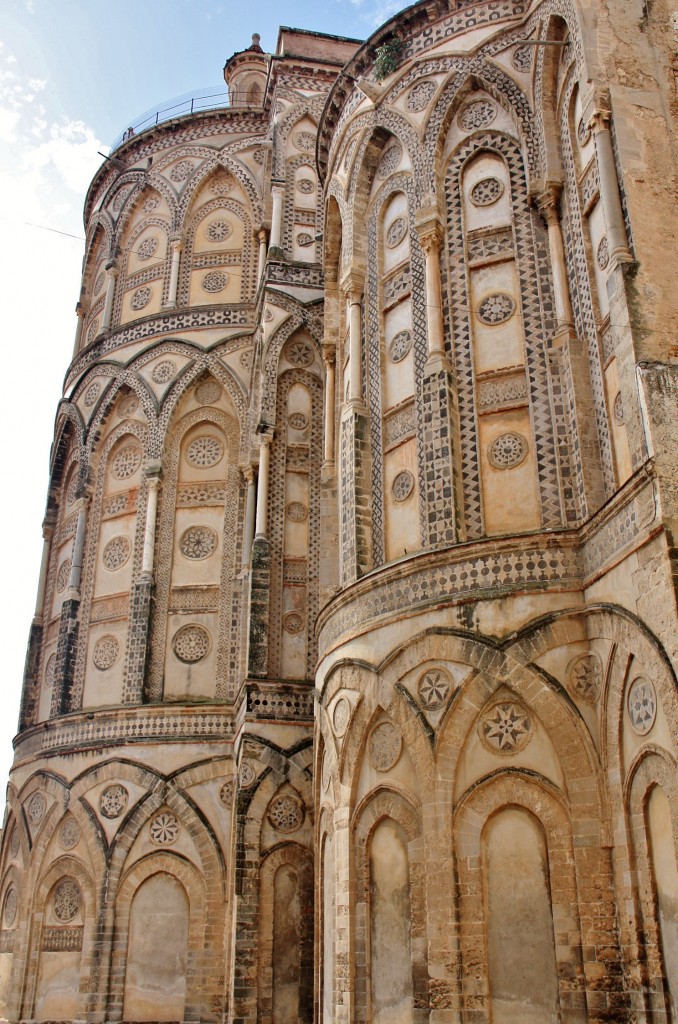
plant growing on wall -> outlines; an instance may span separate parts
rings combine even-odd
[[[392,73],[396,70],[403,47],[402,43],[398,38],[394,38],[380,45],[376,50],[375,69],[375,76],[380,83]]]

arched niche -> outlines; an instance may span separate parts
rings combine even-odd
[[[134,894],[131,905],[124,991],[123,1018],[128,1021],[180,1021],[184,1018],[187,984],[186,979],[188,960],[189,908],[188,895],[178,880],[167,873],[161,872],[147,878]]]

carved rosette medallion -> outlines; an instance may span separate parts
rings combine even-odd
[[[132,476],[140,466],[142,457],[140,449],[136,446],[131,445],[122,448],[117,454],[113,461],[111,470],[114,477],[118,479],[126,479]]]
[[[212,242],[218,242],[225,241],[232,233],[232,225],[226,219],[213,219],[207,226],[205,230],[205,235],[208,240]]]
[[[151,841],[158,846],[163,846],[172,845],[177,839],[179,835],[180,829],[179,823],[175,815],[170,812],[165,811],[155,816],[151,822],[149,828],[149,833]]]
[[[296,187],[298,191],[302,194],[310,194],[314,192],[316,187],[313,181],[306,178],[301,178],[296,183]]]
[[[602,662],[597,654],[589,652],[576,657],[569,663],[566,673],[567,686],[571,693],[576,697],[588,703],[594,704],[599,700],[602,683]]]
[[[96,381],[89,385],[89,386],[85,392],[84,397],[84,405],[89,408],[93,406],[101,390],[101,386],[99,382]]]
[[[219,794],[220,801],[225,807],[230,809],[232,807],[235,788],[235,779],[232,778],[223,783],[220,789]]]
[[[47,807],[47,802],[43,793],[38,791],[31,796],[26,806],[26,814],[30,825],[35,826],[39,824],[43,820]]]
[[[426,671],[418,680],[417,689],[421,705],[427,710],[436,710],[444,705],[448,700],[452,687],[452,682],[447,672],[441,668],[434,668]]]
[[[292,365],[302,368],[310,366],[314,360],[314,354],[311,345],[303,339],[293,339],[286,344],[284,352],[285,357]]]
[[[625,420],[623,402],[621,392],[617,392],[613,405],[613,413],[615,421],[618,425],[623,425]]]
[[[54,653],[49,656],[45,670],[45,686],[49,689],[53,686],[55,678],[56,662],[56,654]]]
[[[627,709],[630,722],[633,729],[637,734],[643,736],[650,732],[655,723],[657,708],[657,698],[653,684],[647,677],[639,676],[633,681],[629,690],[627,702]]]
[[[106,635],[97,640],[94,647],[93,656],[93,661],[94,665],[98,670],[103,671],[110,669],[118,659],[120,651],[120,646],[117,638],[112,635]]]
[[[391,361],[396,363],[402,361],[408,354],[411,350],[412,346],[412,336],[410,331],[406,330],[402,330],[393,337],[389,346],[389,357]]]
[[[15,826],[10,836],[9,847],[10,854],[12,858],[17,858],[20,850],[20,839],[17,825]]]
[[[609,260],[609,245],[607,236],[603,236],[599,243],[597,250],[596,257],[599,268],[602,272],[608,266]]]
[[[192,624],[181,627],[174,636],[172,644],[175,655],[181,661],[187,664],[197,663],[207,655],[210,649],[210,635],[205,628],[197,624]]]
[[[402,470],[396,476],[393,481],[392,488],[392,493],[396,502],[401,502],[407,499],[413,491],[414,487],[414,475],[408,470]]]
[[[341,736],[345,733],[350,717],[350,705],[348,700],[344,697],[340,697],[335,703],[332,713],[332,724],[335,735]]]
[[[222,392],[221,386],[215,381],[211,380],[205,380],[195,388],[195,399],[201,405],[211,405],[217,402],[221,398]]]
[[[135,311],[140,311],[148,305],[152,296],[152,289],[149,287],[143,287],[136,290],[132,295],[130,302],[131,308]]]
[[[199,525],[190,527],[182,534],[179,546],[183,556],[192,560],[200,560],[210,557],[216,549],[218,541],[217,533],[210,527]]]
[[[125,536],[121,535],[113,538],[105,545],[102,556],[102,561],[105,568],[109,571],[116,571],[126,564],[129,559],[131,552],[131,541]]]
[[[193,170],[193,163],[188,160],[183,160],[174,165],[169,175],[171,180],[178,183],[185,181],[191,174]]]
[[[61,827],[59,834],[59,841],[62,848],[67,851],[73,849],[79,843],[81,836],[81,830],[76,820],[72,817],[68,817]]]
[[[305,430],[308,425],[308,418],[303,412],[291,412],[287,418],[288,423],[291,428],[297,430]]]
[[[482,715],[478,726],[479,736],[485,747],[493,753],[514,754],[524,749],[532,736],[532,728],[530,718],[526,711],[519,705],[513,702],[503,701],[492,706]]]
[[[197,438],[190,443],[186,452],[187,461],[196,468],[210,468],[220,462],[224,454],[224,447],[218,439],[209,435],[204,435]]]
[[[136,255],[140,260],[145,261],[149,259],[154,255],[158,248],[158,240],[154,237],[148,237],[140,243],[136,251]]]
[[[398,217],[391,223],[386,232],[386,245],[390,248],[394,248],[402,242],[406,235],[407,231],[407,223],[403,217]]]
[[[425,80],[417,83],[409,90],[406,100],[406,107],[409,112],[419,112],[426,107],[434,95],[436,89],[436,85],[433,81]]]
[[[120,784],[112,784],[104,789],[100,797],[100,812],[105,818],[114,819],[121,816],[126,809],[128,803],[129,795],[125,787]]]
[[[300,131],[293,137],[293,143],[298,150],[305,152],[313,152],[315,149],[315,137],[313,133],[308,131]]]
[[[376,177],[382,180],[386,178],[395,171],[401,160],[402,156],[402,145],[398,142],[394,142],[385,150],[379,162],[376,173]]]
[[[290,794],[285,794],[274,799],[269,806],[267,816],[270,823],[275,830],[284,833],[292,833],[298,831],[304,822],[305,812],[302,804],[299,799]]]
[[[492,176],[479,181],[470,189],[470,199],[473,204],[478,207],[484,207],[492,205],[500,199],[504,192],[504,185],[499,178]]]
[[[308,511],[305,505],[302,502],[295,501],[287,503],[286,510],[285,509],[287,518],[294,522],[302,522],[306,520],[308,515]]]
[[[10,886],[5,897],[3,913],[3,924],[8,928],[12,927],[15,921],[18,907],[18,894],[15,886]]]
[[[151,373],[151,377],[154,382],[158,384],[165,384],[172,380],[176,373],[176,365],[174,361],[170,360],[161,360],[153,369]]]
[[[286,614],[283,618],[283,627],[286,632],[294,635],[301,633],[304,627],[304,621],[303,617],[299,612],[291,611]]]
[[[396,764],[400,756],[402,745],[402,738],[399,732],[391,722],[381,722],[372,730],[368,742],[368,754],[371,764],[378,772],[383,773],[392,769]]]
[[[256,779],[256,772],[251,762],[244,760],[240,766],[238,778],[240,788],[248,788],[253,784]]]
[[[70,577],[71,567],[71,559],[67,557],[60,565],[57,573],[56,582],[56,587],[57,593],[61,593],[66,589]]]
[[[512,316],[515,311],[515,303],[513,299],[510,295],[503,293],[496,293],[487,296],[478,307],[477,314],[480,321],[487,326],[494,326],[506,322]]]
[[[55,917],[63,923],[68,923],[74,919],[79,913],[81,905],[81,895],[80,888],[74,880],[70,879],[66,879],[58,884],[54,892],[53,901],[53,908]]]
[[[518,467],[525,459],[528,452],[528,443],[525,437],[517,433],[511,432],[498,436],[488,447],[488,458],[490,463],[494,468],[503,470]]]
[[[461,128],[466,131],[472,131],[487,127],[493,122],[497,114],[497,105],[488,99],[479,99],[467,103],[458,116],[458,123]]]
[[[209,293],[217,293],[222,291],[227,287],[228,281],[228,275],[222,271],[216,270],[205,274],[202,281],[202,286],[205,291]]]

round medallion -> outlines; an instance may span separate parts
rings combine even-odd
[[[288,612],[283,618],[283,627],[285,631],[291,634],[297,634],[301,633],[304,627],[304,620],[301,614],[297,612]]]
[[[113,476],[119,479],[126,479],[134,475],[141,463],[142,458],[141,451],[137,446],[128,446],[121,449],[114,458],[111,469]]]
[[[602,272],[608,265],[609,261],[609,246],[607,236],[603,236],[598,246],[596,257],[599,268]]]
[[[53,902],[53,906],[55,917],[60,921],[64,923],[70,922],[78,915],[81,905],[81,895],[80,888],[74,880],[70,879],[66,879],[58,884],[54,891]]]
[[[108,819],[114,819],[121,816],[126,809],[129,796],[128,792],[125,787],[119,784],[113,784],[105,788],[100,797],[100,810],[102,815]]]
[[[101,383],[94,381],[87,389],[84,395],[84,405],[89,408],[94,405],[101,389]]]
[[[217,293],[223,291],[227,286],[229,278],[227,274],[221,271],[210,271],[202,278],[202,286],[205,291],[209,293]]]
[[[470,199],[473,204],[478,207],[485,207],[491,205],[499,200],[504,192],[504,185],[501,180],[493,176],[491,176],[480,180],[474,184],[470,191]]]
[[[119,642],[115,636],[109,634],[98,639],[95,644],[93,652],[93,663],[96,668],[101,671],[105,671],[111,668],[116,662],[119,656],[120,650]]]
[[[96,317],[91,323],[88,329],[87,334],[87,344],[91,343],[97,335],[99,327],[99,321]]]
[[[432,81],[420,81],[411,88],[407,95],[406,102],[406,107],[409,112],[418,112],[424,109],[428,104],[432,98],[436,90],[436,84]]]
[[[657,700],[654,686],[648,678],[639,675],[632,683],[628,693],[627,707],[631,726],[638,735],[645,735],[651,731],[656,720]]]
[[[131,552],[131,541],[126,537],[121,535],[111,539],[104,548],[102,558],[103,565],[109,571],[115,571],[122,567],[129,559]]]
[[[284,833],[292,833],[298,831],[304,822],[305,812],[301,801],[290,794],[285,794],[274,799],[269,806],[267,816],[270,823],[275,830]]]
[[[308,418],[303,412],[293,412],[288,415],[287,419],[289,426],[296,430],[305,430],[308,425]]]
[[[447,672],[440,668],[434,668],[426,671],[418,680],[417,688],[420,701],[423,707],[428,710],[435,710],[443,706],[448,700],[452,686],[451,680]]]
[[[528,451],[528,443],[525,437],[517,433],[511,432],[498,436],[488,448],[488,458],[491,465],[498,469],[509,469],[520,465],[526,458]]]
[[[61,847],[65,850],[71,850],[79,843],[81,836],[81,830],[76,820],[72,817],[68,817],[62,825],[59,834],[59,840]]]
[[[182,160],[173,167],[170,173],[170,179],[175,182],[183,182],[191,175],[193,168],[192,162],[187,160]]]
[[[132,416],[136,413],[139,404],[139,400],[136,394],[132,392],[120,401],[118,409],[118,413],[121,418],[127,418]]]
[[[295,502],[289,502],[286,507],[286,515],[292,522],[302,522],[306,520],[308,513],[306,506],[301,502],[293,501]]]
[[[396,141],[389,146],[384,152],[379,162],[376,173],[377,178],[384,179],[394,172],[401,160],[402,156],[402,147],[400,143]]]
[[[173,650],[179,660],[188,664],[196,663],[204,658],[210,650],[210,635],[204,627],[196,624],[191,624],[180,628],[175,635],[173,641]]]
[[[343,164],[343,169],[346,171],[348,168],[357,144],[357,140],[358,139],[354,138],[349,141],[344,157]]]
[[[229,238],[232,233],[233,228],[230,222],[224,219],[217,219],[210,222],[205,229],[205,235],[208,240],[212,242],[222,242]]]
[[[308,247],[314,244],[314,237],[310,234],[306,232],[303,232],[296,235],[296,243],[301,247]]]
[[[594,704],[599,700],[602,682],[602,662],[596,653],[588,653],[577,656],[569,663],[566,673],[567,684],[570,691],[574,696],[588,703]]]
[[[29,823],[34,826],[39,824],[42,820],[45,814],[47,807],[46,799],[43,793],[38,791],[33,794],[27,803],[26,812]]]
[[[235,779],[230,779],[221,786],[219,793],[219,798],[222,804],[227,808],[231,808],[233,801],[233,797],[235,789]]]
[[[138,311],[146,307],[150,301],[152,295],[152,291],[150,287],[143,287],[136,290],[131,297],[130,305],[133,310]]]
[[[526,746],[531,736],[531,724],[529,716],[520,706],[512,702],[502,702],[494,705],[484,713],[479,722],[479,735],[486,748],[494,753],[513,754],[518,752]]]
[[[412,336],[410,330],[404,330],[397,333],[390,342],[389,349],[389,357],[391,361],[397,363],[404,359],[408,354],[412,347]]]
[[[487,99],[479,99],[468,103],[459,114],[458,119],[458,123],[461,128],[466,131],[470,131],[480,129],[489,126],[494,120],[497,114],[497,109],[496,104]]]
[[[163,812],[155,816],[151,822],[149,828],[150,839],[155,845],[164,846],[173,844],[178,838],[180,829],[178,821],[174,814],[167,812]]]
[[[622,425],[624,422],[624,413],[623,402],[621,392],[617,392],[613,405],[613,413],[615,421],[618,425]]]
[[[93,289],[93,293],[96,297],[103,287],[105,279],[105,274],[102,270],[97,276],[94,285]]]
[[[16,918],[18,906],[18,892],[12,885],[8,890],[5,899],[3,914],[3,922],[6,927],[12,927]]]
[[[238,777],[240,787],[245,788],[249,788],[254,782],[256,778],[256,772],[252,764],[245,759],[240,766]]]
[[[381,773],[386,772],[393,768],[399,759],[402,745],[402,738],[399,732],[391,722],[381,722],[373,729],[368,742],[368,752],[370,761],[373,767]]]
[[[308,367],[314,362],[314,354],[311,345],[304,339],[290,340],[285,347],[285,358],[293,365],[299,367]]]
[[[71,560],[68,558],[60,564],[57,574],[56,581],[56,587],[57,593],[62,593],[66,588],[69,581],[71,569]]]
[[[10,854],[12,858],[17,858],[20,850],[20,841],[18,827],[15,826],[10,836],[9,847]]]
[[[310,194],[314,192],[316,187],[314,182],[310,179],[306,178],[301,178],[296,183],[296,187],[299,192],[303,194]]]
[[[226,195],[232,191],[235,185],[235,180],[232,175],[226,173],[215,175],[210,183],[209,188],[210,192],[216,196]]]
[[[534,48],[530,44],[518,46],[514,49],[511,56],[511,61],[515,69],[522,72],[528,72],[532,66],[533,52]]]
[[[56,654],[52,653],[47,662],[45,670],[45,686],[50,689],[53,686],[55,678],[56,662]]]
[[[397,502],[401,502],[408,498],[412,492],[414,487],[414,478],[412,473],[407,470],[402,470],[395,476],[392,486],[392,493],[394,498]]]
[[[515,310],[515,303],[512,297],[505,293],[496,293],[490,295],[483,299],[478,308],[478,317],[483,324],[492,326],[503,323],[509,319],[513,314]]]
[[[326,752],[323,758],[321,773],[321,786],[323,791],[326,792],[329,790],[331,782],[331,771],[328,753]]]
[[[73,473],[70,479],[66,493],[67,504],[72,505],[76,500],[79,481],[78,471],[76,469]]]
[[[202,435],[191,442],[187,450],[186,455],[187,461],[196,468],[209,468],[219,463],[223,457],[224,453],[224,448],[221,442],[216,438],[210,435]]]
[[[395,248],[404,238],[407,232],[407,225],[404,218],[400,217],[392,222],[386,232],[386,245],[390,248]]]
[[[251,368],[253,355],[251,350],[246,350],[241,353],[239,358],[240,364],[243,369],[248,370]]]
[[[197,386],[195,390],[195,398],[198,403],[202,405],[210,405],[218,402],[222,394],[221,386],[215,380],[206,380]]]
[[[116,193],[112,203],[112,210],[116,213],[120,211],[125,201],[131,190],[131,186],[122,188]]]
[[[337,736],[343,735],[348,725],[350,714],[350,705],[348,700],[341,696],[335,703],[332,713],[333,730]]]
[[[150,259],[154,255],[158,248],[158,239],[154,237],[148,237],[140,243],[136,251],[137,258],[143,261]]]
[[[153,212],[158,206],[160,201],[158,197],[152,196],[147,199],[143,205],[144,212],[149,213]]]
[[[253,160],[259,165],[263,165],[265,161],[265,151],[263,147],[259,147],[254,150]]]
[[[176,373],[176,365],[174,361],[170,360],[163,360],[156,364],[151,372],[151,377],[154,382],[158,384],[165,384],[172,380]]]
[[[313,133],[308,131],[301,131],[294,136],[293,141],[295,147],[301,151],[308,152],[314,151],[315,147],[315,137]]]
[[[190,527],[182,534],[179,545],[183,556],[192,560],[202,560],[211,556],[216,549],[218,541],[217,533],[208,526],[199,525]]]

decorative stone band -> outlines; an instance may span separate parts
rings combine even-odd
[[[171,708],[139,707],[122,708],[114,712],[106,711],[69,715],[49,723],[49,729],[45,729],[43,723],[21,734],[15,748],[17,760],[47,752],[60,751],[94,745],[100,747],[138,743],[215,741],[220,742],[231,740],[235,734],[233,710],[221,707],[207,708],[203,705],[199,709],[172,704]]]
[[[217,306],[162,314],[138,321],[111,332],[97,342],[72,363],[66,381],[66,388],[70,386],[88,367],[112,351],[134,342],[181,331],[215,327],[236,327],[253,329],[255,325],[255,307],[251,304],[229,304],[223,307]]]
[[[82,926],[66,927],[68,926],[54,926],[50,927],[46,927],[43,932],[41,948],[43,952],[61,952],[80,951],[82,948],[84,930]]]
[[[340,594],[323,610],[318,620],[319,649],[322,656],[346,640],[408,613],[416,614],[427,608],[452,604],[471,595],[476,599],[521,592],[581,590],[603,572],[651,538],[662,528],[656,517],[652,483],[636,475],[595,518],[579,530],[506,539],[494,537],[421,555],[371,572]]]
[[[235,716],[239,719],[243,712],[243,702],[245,702],[245,715],[248,720],[282,720],[298,722],[313,721],[315,712],[314,705],[314,691],[307,685],[283,684],[278,683],[273,685],[249,681],[243,689],[241,698],[235,709]]]

